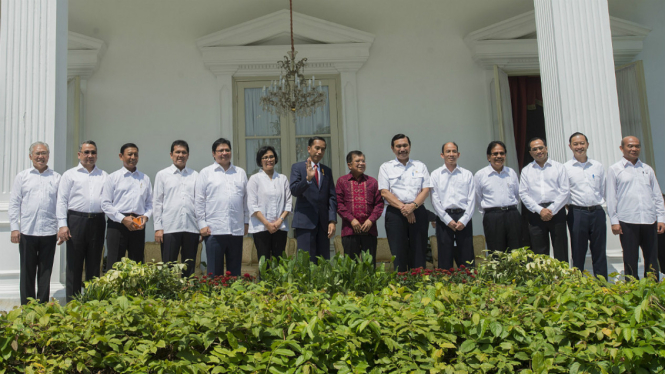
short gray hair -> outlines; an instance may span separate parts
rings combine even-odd
[[[95,142],[91,140],[87,140],[87,141],[82,142],[79,147],[79,152],[83,151],[82,150],[83,145],[93,145],[97,150],[97,146]]]
[[[49,147],[47,143],[41,141],[37,141],[37,142],[32,143],[29,148],[29,154],[32,154],[35,147],[39,145],[44,146],[47,150],[48,153],[50,153],[50,151]]]

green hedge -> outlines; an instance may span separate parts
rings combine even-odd
[[[480,268],[474,281],[459,284],[440,278],[433,282],[429,275],[414,274],[422,280],[417,287],[408,288],[398,283],[361,296],[352,291],[331,293],[321,290],[305,292],[287,281],[281,284],[237,282],[212,292],[188,292],[186,297],[171,300],[121,296],[83,303],[75,301],[64,307],[54,304],[31,304],[0,318],[0,363],[6,372],[167,373],[314,373],[323,372],[356,373],[404,372],[415,373],[659,373],[665,371],[665,308],[663,304],[664,286],[650,279],[613,285],[566,270],[566,266],[520,251],[488,269]],[[503,272],[526,259],[539,264],[513,269],[514,278]]]

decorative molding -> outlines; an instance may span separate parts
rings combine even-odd
[[[282,10],[203,37],[197,40],[197,45],[201,53],[204,65],[217,77],[220,100],[220,128],[224,136],[233,137],[233,102],[232,89],[234,77],[277,76],[281,73],[276,61],[281,61],[290,47],[282,36],[289,35],[289,10]],[[374,36],[365,32],[294,12],[293,26],[295,37],[312,44],[297,44],[298,59],[307,58],[306,74],[320,75],[327,74],[340,74],[343,116],[342,121],[345,151],[348,147],[357,150],[360,146],[358,136],[357,90],[356,73],[368,59]],[[280,40],[285,41],[284,45],[274,44]]]
[[[495,64],[511,75],[538,73],[540,68],[538,56],[538,40],[533,36],[537,35],[535,12],[530,11],[470,33],[463,39],[472,53],[472,57],[482,68],[491,69]],[[643,50],[643,41],[652,29],[648,27],[614,17],[609,17],[612,37],[614,63],[617,67],[630,62]]]
[[[69,31],[68,34],[68,49],[67,58],[68,78],[72,78],[79,75],[82,79],[89,79],[99,66],[102,57],[107,47],[104,41]]]
[[[198,39],[197,44],[198,48],[228,46],[245,46],[269,41],[284,35],[290,35],[290,22],[288,10],[281,10],[208,35]],[[365,32],[299,13],[293,11],[293,24],[294,36],[302,40],[327,44],[352,43],[373,43],[374,35]]]

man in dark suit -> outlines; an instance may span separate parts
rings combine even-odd
[[[292,224],[297,241],[298,249],[309,252],[311,261],[315,262],[317,256],[322,256],[326,259],[330,259],[330,239],[334,234],[336,229],[337,207],[336,194],[332,172],[330,168],[320,163],[326,150],[326,141],[321,137],[316,136],[309,139],[307,148],[310,156],[306,161],[293,164],[290,179],[290,186],[292,195],[297,198]]]

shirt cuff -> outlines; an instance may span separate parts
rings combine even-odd
[[[155,231],[162,230],[163,230],[163,227],[161,223],[159,223],[155,222],[154,225],[154,229]]]
[[[113,217],[113,221],[114,220],[119,223],[123,222],[122,221],[126,216],[121,213],[117,212]]]
[[[15,224],[11,223],[10,226],[10,231],[20,231],[20,226],[19,224]]]
[[[446,226],[451,222],[452,222],[452,218],[448,213],[444,214],[442,221],[444,222]]]
[[[472,217],[470,216],[464,216],[458,221],[462,223],[463,223],[465,227],[467,226],[469,221],[470,221]]]
[[[659,223],[665,223],[665,216],[658,216],[657,221]]]
[[[309,181],[306,180],[307,184],[312,184],[313,182],[313,180]]]
[[[620,224],[618,219],[612,218],[610,220],[612,225],[615,225]]]
[[[67,219],[58,219],[58,228],[67,227],[68,227],[68,224]]]
[[[205,220],[201,220],[198,222],[199,230],[200,230],[204,228],[209,226]]]

